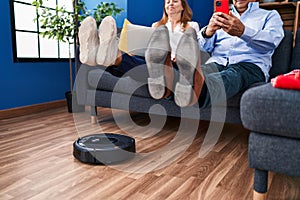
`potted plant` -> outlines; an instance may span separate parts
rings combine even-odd
[[[74,49],[71,49],[71,45],[75,43],[78,44],[78,25],[83,19],[88,16],[93,16],[98,24],[99,25],[104,17],[110,15],[115,16],[124,10],[123,8],[118,8],[115,3],[111,3],[101,2],[94,8],[92,12],[86,8],[85,3],[81,1],[79,2],[73,0],[74,12],[68,12],[64,6],[60,7],[56,6],[56,8],[54,9],[43,7],[43,1],[49,1],[47,0],[34,0],[32,3],[36,8],[38,15],[39,16],[33,20],[39,21],[41,29],[44,30],[40,33],[43,37],[47,37],[49,39],[55,39],[62,42],[67,42],[69,47],[69,64],[70,84],[70,88],[71,92],[66,92],[66,96],[68,101],[68,111],[73,113],[74,103],[76,104],[78,102],[73,102],[73,107],[72,104],[73,78],[73,63],[71,53]],[[78,112],[79,111],[84,109],[79,108]]]

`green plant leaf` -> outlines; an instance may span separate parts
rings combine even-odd
[[[47,37],[50,39],[55,39],[64,42],[68,42],[69,44],[74,43],[74,38],[76,37],[77,33],[75,22],[75,18],[78,17],[78,21],[79,23],[83,20],[88,16],[93,16],[96,20],[98,27],[104,17],[109,16],[115,16],[120,13],[125,9],[121,8],[118,8],[115,3],[111,3],[101,2],[93,9],[93,15],[91,10],[88,10],[84,2],[79,1],[77,5],[74,9],[74,12],[68,12],[64,6],[60,7],[58,6],[54,9],[45,8],[43,5],[43,0],[35,0],[31,3],[36,7],[37,13],[37,18],[33,19],[34,21],[39,22],[41,29],[40,33],[43,37]],[[49,0],[44,0],[45,1]]]

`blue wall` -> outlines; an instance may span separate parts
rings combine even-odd
[[[1,28],[0,34],[1,38],[0,53],[0,89],[1,93],[0,104],[0,110],[24,106],[65,99],[64,93],[69,90],[69,75],[68,62],[38,63],[13,63],[12,45],[9,1],[3,0],[5,1],[0,1],[1,12],[1,16],[0,20]],[[128,18],[133,23],[150,26],[155,21],[159,20],[162,16],[163,0],[153,0],[149,1],[137,0],[106,0],[106,2],[115,2],[118,7],[122,7],[126,10],[122,14],[117,16],[117,26],[121,28],[124,18]],[[213,0],[209,1],[205,0],[188,0],[190,5],[193,10],[194,14],[193,20],[200,22],[201,26],[206,25],[213,11]],[[100,1],[90,0],[86,0],[86,4],[89,9],[93,9]]]
[[[142,0],[128,0],[127,7],[127,19],[133,23],[150,26],[152,23],[161,19],[163,11],[164,1],[162,0],[140,1]],[[188,0],[188,2],[190,6],[193,11],[193,20],[199,22],[201,26],[201,27],[207,25],[208,22],[213,12],[213,0],[208,1],[206,0]]]
[[[193,11],[193,20],[194,20],[200,23],[201,28],[202,27],[207,25],[211,16],[213,13],[213,0],[191,0],[189,5],[190,5]]]
[[[137,0],[102,0],[108,2],[115,2],[118,7],[124,8],[124,11],[116,17],[117,26],[122,27],[123,22],[126,17],[130,22],[137,24],[149,26],[154,22],[159,20],[162,16],[164,1],[162,0],[153,0],[149,1]],[[193,20],[199,22],[202,27],[207,24],[211,15],[213,11],[213,0],[208,1],[206,0],[188,0],[189,4],[193,11]],[[86,5],[91,11],[94,7],[102,1],[89,0],[85,0]]]
[[[1,12],[0,22],[1,26],[0,65],[0,89],[1,93],[0,104],[0,110],[24,106],[41,103],[64,99],[64,93],[69,90],[69,66],[68,62],[40,63],[13,63],[12,45],[9,1],[5,0],[0,2]]]
[[[162,0],[141,1],[139,1],[141,0],[128,0],[128,15],[127,17],[130,22],[141,25],[151,26],[153,22],[160,20],[162,16],[163,11],[163,7],[164,1]]]

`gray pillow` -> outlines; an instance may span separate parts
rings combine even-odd
[[[290,67],[293,41],[293,36],[292,32],[288,30],[284,30],[284,37],[279,45],[276,49],[272,57],[272,67],[269,73],[270,74],[270,78],[273,78],[277,76],[277,75],[284,74],[290,71]]]

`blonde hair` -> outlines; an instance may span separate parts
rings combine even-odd
[[[191,9],[188,4],[187,0],[181,0],[182,5],[183,9],[182,14],[181,12],[181,17],[180,21],[181,23],[181,27],[184,31],[186,29],[189,21],[191,21],[193,13]],[[155,23],[154,27],[157,27],[161,25],[165,25],[168,21],[168,15],[165,9],[165,3],[164,1],[164,6],[163,10],[164,10],[162,18],[156,23]]]

